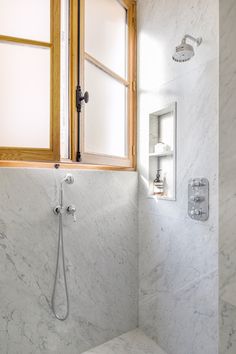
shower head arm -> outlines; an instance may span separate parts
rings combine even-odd
[[[200,37],[196,38],[190,35],[186,34],[182,40],[182,44],[185,44],[187,39],[189,39],[196,43],[198,47],[202,42],[202,38]]]

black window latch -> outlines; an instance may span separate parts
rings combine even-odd
[[[76,104],[77,112],[80,113],[81,111],[82,105],[82,101],[85,101],[83,102],[88,103],[89,99],[89,93],[86,91],[83,96],[83,94],[80,86],[78,85],[76,89]]]

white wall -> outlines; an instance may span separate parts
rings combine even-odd
[[[67,171],[55,170],[6,169],[0,168],[0,315],[0,352],[12,354],[49,353],[64,354],[81,353],[137,326],[137,295],[138,291],[137,270],[137,174],[132,172],[71,171],[75,177],[75,184],[65,186],[65,203],[76,205],[78,212],[78,221],[74,224],[71,217],[65,216],[64,225],[64,236],[66,263],[70,301],[70,316],[64,323],[56,320],[50,308],[56,261],[58,229],[58,217],[53,214],[52,209],[58,202],[59,182]]]
[[[218,209],[218,76],[218,0],[138,0],[138,62],[139,86],[138,91],[139,113],[139,162],[140,179],[139,192],[139,242],[140,246],[139,267],[140,286],[139,301],[139,317],[140,327],[160,345],[169,354],[216,354],[218,349]],[[149,114],[177,100],[177,202],[159,201],[148,198],[146,185],[148,176],[148,124]],[[187,215],[187,183],[191,177],[207,177],[210,183],[210,219],[206,222],[192,221]],[[189,62],[180,64],[172,61],[172,55],[175,47],[186,33],[203,37],[203,44],[196,51],[195,57]]]

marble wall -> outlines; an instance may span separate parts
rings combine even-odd
[[[236,31],[236,25],[235,21],[236,15],[236,2],[233,0],[220,0],[220,165],[220,212],[219,235],[219,240],[220,258],[219,256],[220,286],[220,354],[236,354],[236,221],[235,217],[236,211],[236,131],[236,111],[235,107],[236,93],[236,49],[235,45]]]
[[[8,169],[0,168],[0,329],[0,354],[26,354],[35,353],[78,354],[137,327],[137,295],[138,291],[137,272],[137,173],[131,172],[71,171],[75,177],[75,185],[65,185],[65,202],[75,204],[78,211],[78,220],[74,224],[70,215],[64,218],[64,230],[66,261],[66,268],[70,298],[70,316],[64,323],[56,320],[50,308],[56,260],[58,218],[52,213],[52,209],[58,201],[59,182],[66,171],[54,170]]]
[[[218,350],[218,173],[218,79],[219,75],[218,54],[218,0],[138,0],[138,62],[139,83],[138,87],[139,109],[139,134],[138,138],[139,148],[139,159],[138,164],[140,173],[139,194],[139,275],[140,281],[139,304],[139,323],[142,330],[157,342],[169,354],[216,354]],[[149,114],[162,108],[175,101],[177,102],[177,201],[158,201],[149,197],[147,193],[148,165],[148,126]],[[193,177],[207,177],[210,183],[210,216],[207,222],[192,221],[187,215],[187,188],[188,180]],[[196,51],[196,55],[191,61],[180,64],[171,60],[175,47],[186,33],[203,37],[203,43]]]

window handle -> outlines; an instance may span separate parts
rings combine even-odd
[[[80,86],[78,85],[76,89],[76,104],[77,112],[80,113],[81,111],[82,105],[82,101],[84,101],[86,103],[90,102],[89,101],[89,93],[87,91],[83,94]]]

